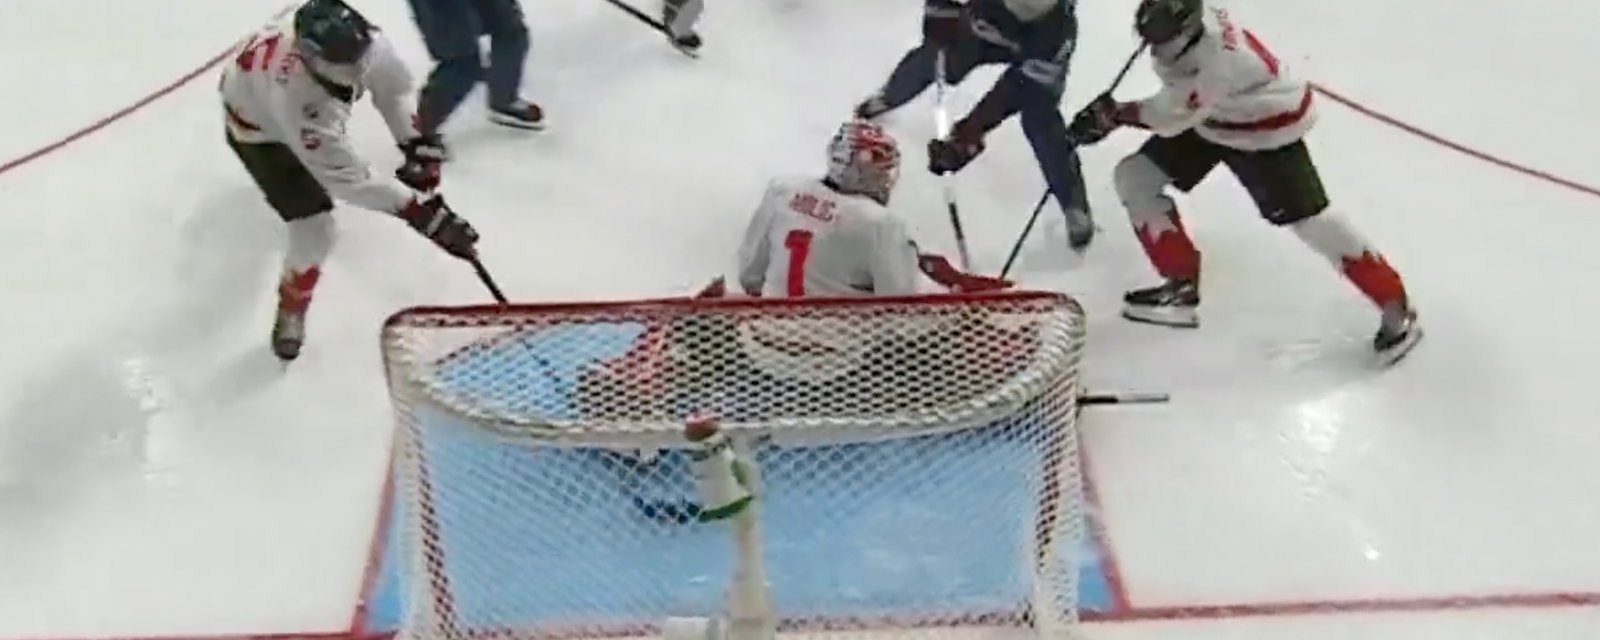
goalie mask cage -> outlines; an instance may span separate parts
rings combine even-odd
[[[685,416],[711,411],[755,470],[761,568],[776,630],[781,637],[1070,637],[1075,624],[1084,520],[1075,418],[1084,318],[1074,299],[1053,293],[1005,292],[896,298],[672,300],[406,309],[388,319],[380,340],[396,418],[393,470],[403,639],[658,637],[667,617],[726,615],[729,584],[742,563],[725,525],[697,520],[698,501],[681,432]]]

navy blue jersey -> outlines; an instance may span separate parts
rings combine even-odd
[[[971,35],[983,43],[985,61],[1005,62],[1009,67],[967,118],[986,132],[1019,110],[1021,98],[1026,94],[1042,91],[1053,101],[1059,101],[1064,89],[1071,57],[1075,50],[1077,34],[1074,0],[1061,0],[1044,14],[1030,21],[1022,21],[1006,7],[1004,0],[971,0],[966,3],[967,24]],[[927,0],[926,5],[930,14],[949,10],[953,5],[949,0]]]

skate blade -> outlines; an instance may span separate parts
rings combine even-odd
[[[531,123],[524,120],[496,114],[491,114],[488,119],[494,123],[505,127],[528,131],[543,131],[546,126],[544,122]]]
[[[1196,309],[1163,309],[1135,306],[1124,306],[1122,314],[1124,318],[1131,321],[1175,328],[1193,329],[1199,327],[1199,319]]]
[[[1420,325],[1414,325],[1405,340],[1384,351],[1375,353],[1377,364],[1381,367],[1390,367],[1405,358],[1423,338],[1424,332]]]

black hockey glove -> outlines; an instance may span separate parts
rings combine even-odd
[[[941,175],[960,171],[985,149],[983,132],[966,120],[962,120],[956,124],[948,138],[931,140],[928,144],[929,171],[937,175]]]
[[[477,233],[469,223],[450,209],[441,196],[432,196],[420,200],[413,198],[397,215],[413,228],[452,256],[465,260],[475,257],[475,245],[479,238]]]
[[[1117,102],[1108,92],[1100,95],[1076,114],[1068,128],[1068,139],[1075,145],[1092,145],[1100,142],[1122,125],[1131,123],[1127,122],[1129,106]]]
[[[953,2],[934,2],[925,7],[922,29],[925,41],[941,49],[949,49],[965,30],[966,15],[964,6]]]
[[[396,172],[396,178],[414,190],[428,192],[438,188],[440,182],[441,166],[447,156],[447,152],[436,133],[415,137],[399,146],[404,158],[404,163]]]

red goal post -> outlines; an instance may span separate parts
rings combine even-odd
[[[1068,296],[1040,291],[962,295],[794,299],[647,300],[610,302],[414,308],[395,313],[382,328],[381,349],[396,419],[394,459],[404,636],[434,638],[522,637],[559,638],[658,636],[667,618],[725,616],[735,576],[756,563],[779,636],[876,635],[917,628],[916,634],[973,637],[1007,630],[1034,637],[1067,637],[1077,618],[1078,565],[1084,528],[1075,413],[1085,325],[1081,307]],[[704,411],[714,413],[755,472],[761,552],[741,556],[714,523],[701,522],[682,421]]]

